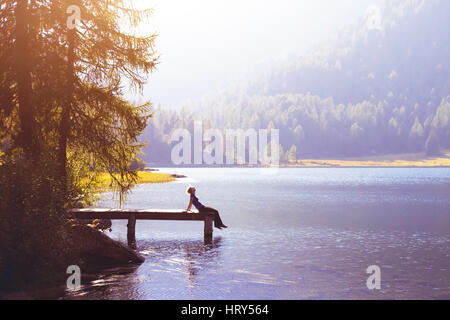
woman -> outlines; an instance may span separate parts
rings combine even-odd
[[[190,201],[188,206],[186,210],[186,213],[190,211],[193,204],[199,211],[200,212],[210,212],[214,213],[214,226],[219,229],[225,228],[229,228],[225,225],[224,225],[220,217],[219,213],[216,209],[209,207],[207,207],[200,203],[198,199],[195,195],[196,189],[195,187],[189,186],[186,192],[190,195]]]

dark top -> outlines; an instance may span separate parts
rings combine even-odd
[[[192,197],[193,202],[192,202],[194,206],[198,209],[205,207],[204,205],[200,203],[198,199],[195,195],[191,194],[191,199]]]

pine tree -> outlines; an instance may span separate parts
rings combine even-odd
[[[431,130],[425,145],[425,150],[427,155],[432,156],[439,155],[440,153],[440,146],[438,138],[435,131],[433,130]]]
[[[158,61],[154,47],[155,35],[135,36],[132,29],[149,17],[150,10],[133,10],[129,1],[109,0],[20,0],[12,1],[0,0],[0,217],[0,282],[8,289],[33,281],[44,283],[54,278],[55,273],[65,275],[59,268],[66,267],[70,253],[65,226],[67,222],[66,207],[89,204],[96,189],[90,183],[101,173],[108,172],[113,179],[113,185],[122,197],[133,185],[137,179],[136,166],[132,166],[142,146],[137,140],[148,122],[150,102],[135,106],[124,98],[123,85],[128,84],[138,93],[142,92],[143,85]],[[71,5],[78,5],[82,14],[77,30],[67,28],[67,8]],[[129,22],[129,28],[123,28],[124,17]]]
[[[287,153],[287,161],[290,162],[296,162],[297,160],[297,147],[294,145],[293,144]]]

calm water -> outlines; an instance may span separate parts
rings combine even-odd
[[[213,245],[203,245],[203,222],[138,221],[136,233],[138,251],[147,258],[141,266],[119,268],[120,275],[104,276],[74,293],[68,294],[65,298],[88,299],[407,299],[450,298],[450,169],[281,169],[274,175],[260,169],[166,169],[172,173],[181,173],[190,177],[170,184],[142,185],[135,189],[124,206],[130,208],[185,208],[189,199],[184,190],[191,184],[197,186],[197,195],[204,204],[218,208],[228,229],[222,231],[215,229]],[[366,268],[372,264],[381,267],[381,291],[369,291],[366,286]],[[112,237],[126,242],[126,221],[113,223]],[[98,207],[111,207],[115,205],[110,194],[105,194]]]

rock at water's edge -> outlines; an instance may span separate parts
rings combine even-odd
[[[187,178],[187,176],[179,174],[170,174],[171,177],[179,179],[177,178]]]
[[[81,253],[87,256],[103,258],[119,263],[141,263],[145,261],[143,257],[131,249],[121,243],[110,238],[103,233],[87,225],[72,225],[69,230],[72,238],[79,247]]]

